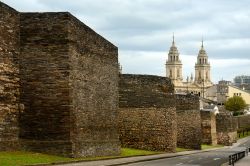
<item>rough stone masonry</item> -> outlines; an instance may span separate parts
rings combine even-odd
[[[18,58],[19,52],[19,32],[20,34],[19,25],[19,13],[15,11],[15,10],[0,2],[0,150],[12,150],[18,148],[18,143],[19,129],[18,125],[19,109],[19,93],[20,89],[19,72]]]
[[[148,75],[138,75],[124,74],[120,75],[119,86],[119,122],[120,140],[123,147],[126,147],[142,149],[171,152],[175,152],[176,148],[176,133],[177,129],[176,120],[175,95],[173,94],[174,90],[173,85],[169,79],[165,77],[154,76]]]
[[[154,150],[171,152],[175,151],[176,146],[191,149],[201,149],[201,119],[199,107],[199,99],[197,96],[189,95],[175,95],[173,85],[169,78],[156,76],[144,75],[135,75],[123,74],[120,75],[119,88],[119,127],[121,144],[125,147],[130,147],[150,150]]]
[[[202,136],[202,143],[204,144],[208,144],[215,145],[217,144],[217,140],[216,125],[216,116],[214,112],[207,111],[203,110],[201,110],[201,116]]]
[[[193,149],[201,149],[202,138],[201,123],[201,118],[199,106],[199,97],[189,94],[191,95],[183,95],[180,94],[176,95],[176,104],[177,124],[177,146],[182,148]]]
[[[120,145],[118,137],[117,121],[118,99],[118,51],[117,47],[113,45],[77,19],[69,13],[65,12],[57,13],[20,13],[0,2],[0,56],[1,60],[0,65],[0,79],[1,83],[0,88],[0,112],[0,150],[6,150],[10,149],[15,150],[17,143],[22,149],[74,157],[89,156],[118,155],[120,152]],[[24,104],[24,110],[21,110],[20,103]]]
[[[237,118],[233,116],[230,112],[225,111],[221,111],[220,113],[216,115],[216,122],[217,140],[218,144],[227,145],[225,146],[230,146],[237,141],[237,131],[238,127]]]

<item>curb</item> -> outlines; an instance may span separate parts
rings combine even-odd
[[[135,158],[135,160],[133,161],[124,161],[119,163],[113,164],[109,163],[102,165],[105,166],[120,166],[126,164],[130,164],[142,162],[151,161],[161,159],[172,158],[181,156],[185,156],[194,154],[201,153],[223,149],[235,147],[239,145],[240,144],[244,143],[248,140],[250,136],[248,137],[237,140],[237,143],[235,143],[231,146],[227,146],[216,148],[209,149],[203,150],[198,150],[188,151],[173,153],[166,153],[149,155],[144,155],[127,157],[123,157],[111,158],[96,160],[84,160],[64,162],[54,163],[46,164],[42,164],[26,165],[29,166],[51,166],[62,165],[73,164],[82,163],[83,165],[91,162],[106,161],[111,160],[128,159]],[[136,161],[136,157],[146,157],[143,159],[137,159]],[[221,165],[222,166],[227,166],[228,164],[228,162]],[[163,155],[165,154],[165,156]],[[159,156],[160,155],[162,156]],[[157,157],[158,156],[160,157]]]
[[[214,150],[223,149],[221,148],[215,148],[211,150],[206,150],[202,151],[194,152],[186,154],[182,154],[170,156],[159,157],[155,158],[148,159],[144,159],[136,161],[127,162],[116,164],[110,164],[104,166],[120,166],[126,164],[126,165],[129,164],[138,163],[142,162],[151,161],[163,159],[172,158],[181,156],[185,156],[194,154],[208,152]]]
[[[229,163],[227,162],[221,165],[222,166],[228,166]]]
[[[228,148],[228,146],[224,146],[224,147],[208,149],[206,150],[197,150],[181,152],[173,153],[169,153],[165,155],[167,156],[162,156],[156,157],[159,155],[164,155],[164,153],[156,155],[145,155],[144,157],[147,157],[149,158],[134,160],[136,161],[125,161],[120,163],[114,164],[107,164],[109,163],[102,165],[105,166],[120,166],[126,164],[130,164],[142,162],[149,161],[157,160],[161,159],[172,158],[181,156],[185,156],[194,154],[207,152],[216,150],[226,148]],[[142,157],[144,156],[142,155],[143,156],[138,156],[124,157],[109,159],[96,160],[88,161],[78,161],[64,162],[58,163],[44,164],[26,165],[29,166],[51,166],[62,165],[73,164],[82,163],[83,165],[88,163],[91,162],[105,161],[110,160],[128,159],[130,159],[134,157]]]

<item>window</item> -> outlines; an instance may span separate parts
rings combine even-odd
[[[177,71],[177,77],[180,77],[180,72],[178,68]]]
[[[170,76],[168,77],[172,78],[172,70],[170,70]]]

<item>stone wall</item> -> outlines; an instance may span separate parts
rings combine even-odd
[[[70,68],[69,57],[68,30],[68,19],[69,17],[67,13],[20,13],[20,71],[21,93],[21,102],[24,103],[25,109],[20,118],[20,137],[22,140],[22,144],[26,150],[55,154],[72,155],[72,143],[70,138],[71,124],[70,114],[71,106],[69,92],[69,72]]]
[[[216,123],[217,139],[217,143],[220,144],[228,146],[237,141],[237,127],[238,129],[237,119],[230,114],[231,113],[224,112],[220,112],[220,114],[217,114],[216,117]]]
[[[140,149],[151,150],[171,152],[175,152],[176,146],[176,116],[175,109],[156,108],[152,107],[153,108],[120,108],[119,117],[120,121],[119,125],[120,131],[120,137],[121,143],[123,147],[127,147]]]
[[[213,112],[207,111],[201,111],[201,118],[202,124],[201,122],[202,130],[202,142],[203,144],[207,144],[216,145],[217,143],[216,125],[216,116]]]
[[[117,47],[107,41],[81,22],[68,13],[21,13],[21,24],[20,39],[21,43],[20,52],[21,102],[25,104],[25,109],[20,118],[20,136],[24,149],[29,150],[75,157],[88,156],[118,155],[120,151],[117,128],[118,92],[118,52]]]
[[[119,108],[128,107],[132,107],[136,108],[141,107],[159,107],[164,108],[175,107],[175,98],[173,95],[174,91],[174,87],[169,78],[149,75],[138,75],[126,74],[122,74],[121,76],[120,74],[119,89]]]
[[[195,149],[201,149],[202,136],[201,131],[201,119],[199,107],[199,99],[197,96],[191,95],[176,95],[176,102],[177,122],[177,146],[182,148]]]
[[[70,92],[70,96],[72,107],[71,117],[73,122],[71,134],[71,138],[73,143],[73,153],[79,156],[87,156],[120,155],[120,144],[118,130],[118,48],[103,38],[81,22],[74,17],[70,15],[69,28],[69,41],[70,45],[69,50],[70,71],[69,76]]]
[[[155,76],[143,75],[130,75],[126,74],[124,75],[120,75],[119,88],[119,123],[120,139],[123,147],[129,147],[150,150],[156,150],[161,151],[174,152],[176,148],[176,124],[175,101],[175,97],[173,94],[173,86],[171,82],[168,78]]]
[[[14,150],[18,149],[18,140],[19,130],[18,126],[19,110],[19,80],[18,76],[19,72],[18,66],[19,44],[19,14],[15,10],[0,2],[0,151],[9,150]]]
[[[235,117],[237,118],[238,127],[239,129],[250,128],[250,115],[241,115],[243,116],[239,116]]]

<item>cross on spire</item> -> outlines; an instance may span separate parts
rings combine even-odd
[[[174,46],[175,43],[174,32],[173,33],[173,39],[172,43]]]
[[[204,47],[203,42],[203,35],[202,38],[202,47],[201,45],[202,49]]]

